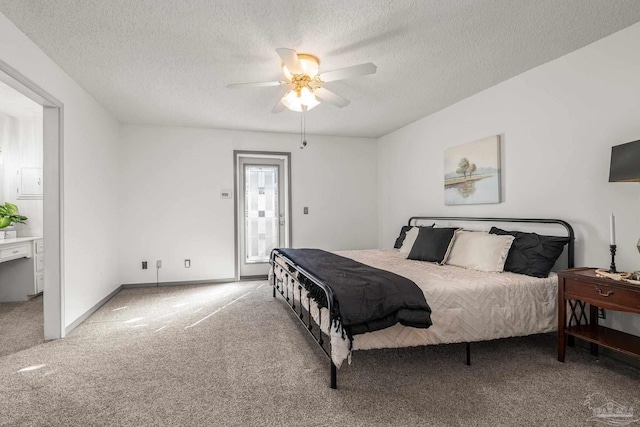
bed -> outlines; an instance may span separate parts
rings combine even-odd
[[[337,388],[337,370],[346,362],[350,363],[352,351],[387,348],[396,348],[455,343],[465,343],[467,365],[471,362],[470,344],[474,342],[557,331],[557,275],[552,272],[546,277],[533,277],[512,272],[491,273],[450,265],[407,259],[407,253],[396,249],[346,251],[334,253],[339,256],[413,281],[424,295],[431,312],[431,325],[423,327],[405,326],[399,323],[369,332],[346,334],[335,311],[334,285],[326,281],[320,271],[314,271],[314,263],[303,263],[293,257],[291,251],[275,249],[272,254],[269,278],[274,298],[279,292],[330,360],[330,388]],[[560,228],[567,246],[560,249],[564,254],[563,267],[574,267],[574,235],[572,227],[565,221],[553,219],[437,217],[411,217],[406,228],[419,228],[426,223],[437,222],[435,226],[457,224],[464,224],[464,230],[469,230],[468,224],[515,224],[529,227]]]

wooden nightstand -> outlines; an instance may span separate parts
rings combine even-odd
[[[640,313],[640,286],[631,284],[627,282],[597,277],[593,268],[575,268],[559,272],[558,303],[558,360],[564,363],[567,337],[576,337],[591,343],[591,354],[598,356],[598,346],[602,346],[631,356],[640,357],[640,337],[618,331],[598,325],[598,308],[603,308],[609,310]],[[585,308],[589,303],[589,314],[588,319]],[[567,306],[571,311],[568,313]]]

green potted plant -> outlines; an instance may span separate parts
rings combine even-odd
[[[15,223],[20,223],[24,224],[28,218],[25,216],[19,214],[18,206],[11,203],[7,202],[3,205],[0,205],[0,238],[4,238],[4,233],[3,229]]]

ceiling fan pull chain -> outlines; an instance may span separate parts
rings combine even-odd
[[[303,111],[302,113],[303,115],[303,146],[305,146],[305,148],[307,144],[306,137],[306,117],[307,107],[305,106],[302,107]]]
[[[301,142],[300,149],[302,149],[307,146],[306,135],[306,115],[307,107],[304,105],[302,105],[301,124]]]

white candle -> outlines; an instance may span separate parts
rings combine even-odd
[[[613,214],[611,214],[610,219],[610,245],[615,245],[615,218]]]

